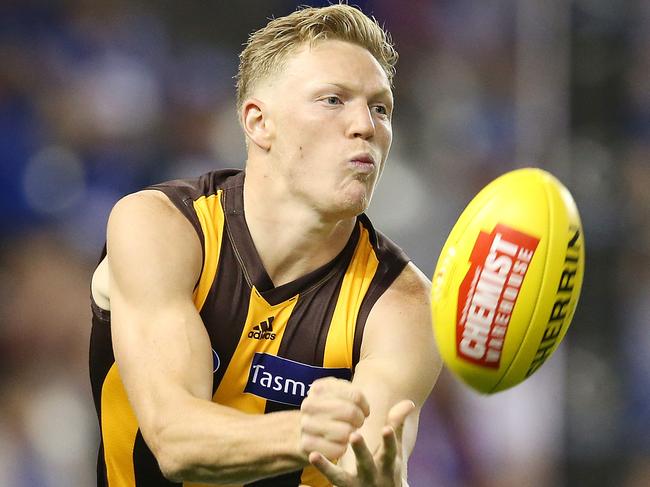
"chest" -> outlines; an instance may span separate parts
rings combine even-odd
[[[320,377],[331,376],[347,379],[351,378],[359,299],[358,292],[351,292],[345,270],[334,269],[319,281],[296,293],[275,289],[261,291],[251,284],[231,249],[223,248],[218,271],[200,310],[213,350],[214,365],[213,386],[214,400],[249,413],[260,413],[268,410],[268,402],[297,407],[306,395],[312,382]]]

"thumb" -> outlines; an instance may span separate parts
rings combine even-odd
[[[387,425],[394,429],[398,440],[401,441],[403,427],[406,419],[415,409],[415,404],[410,400],[402,400],[393,406],[388,413]]]

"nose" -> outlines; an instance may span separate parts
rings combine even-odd
[[[348,135],[353,138],[357,138],[369,139],[375,135],[375,125],[370,108],[364,103],[354,107],[352,111],[351,109],[350,122],[348,128]]]

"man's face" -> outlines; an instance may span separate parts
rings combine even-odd
[[[265,121],[271,133],[270,164],[274,165],[274,173],[279,173],[286,183],[286,190],[327,218],[345,218],[357,215],[366,209],[388,154],[392,139],[391,119],[393,100],[389,82],[381,66],[367,50],[359,46],[338,40],[329,40],[318,43],[314,47],[303,46],[289,57],[285,69],[260,87],[259,94],[266,106]]]

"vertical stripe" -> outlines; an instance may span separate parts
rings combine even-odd
[[[257,396],[243,392],[247,382],[253,357],[256,352],[265,353],[276,355],[278,351],[287,322],[298,300],[298,295],[277,305],[270,305],[253,286],[250,296],[250,301],[245,325],[242,331],[238,345],[218,388],[213,398],[215,402],[244,412],[260,414],[264,412],[266,400]],[[275,336],[274,340],[268,339],[257,339],[248,336],[253,328],[268,320],[272,316],[272,332]]]
[[[102,413],[101,422],[104,450],[104,457],[108,480],[110,487],[135,487],[135,478],[133,462],[133,448],[138,428],[137,420],[131,408],[115,363],[109,371],[106,377],[102,388],[101,407]]]
[[[281,357],[305,364],[321,367],[323,362],[324,353],[328,330],[331,322],[344,273],[356,247],[356,238],[354,243],[347,248],[343,257],[344,266],[339,265],[340,270],[336,278],[331,278],[314,289],[306,291],[299,299],[286,326],[278,353]],[[246,484],[246,487],[276,487],[280,486],[297,487],[300,483],[312,486],[329,485],[324,477],[308,472],[303,479],[303,468],[296,471]],[[277,411],[298,410],[297,406],[267,401],[265,414],[272,413]],[[310,481],[305,482],[306,477]]]
[[[106,470],[104,460],[104,451],[103,442],[104,441],[100,440],[100,445],[98,451],[96,472],[97,474],[97,487],[108,487],[107,481]]]
[[[356,323],[361,305],[376,272],[379,263],[369,238],[369,232],[361,226],[361,233],[354,254],[343,279],[337,302],[327,336],[323,361],[323,367],[346,367],[352,369],[353,365],[353,347]],[[323,475],[311,465],[303,470],[300,483],[315,487],[325,487],[331,485]]]
[[[222,196],[223,190],[219,190],[216,194],[207,197],[203,196],[194,202],[194,208],[200,223],[204,238],[204,262],[198,286],[194,294],[194,302],[197,309],[202,311],[214,282],[217,274],[217,268],[219,264],[222,245],[225,222]],[[182,487],[241,487],[241,485],[230,485],[204,484],[189,482],[184,482]],[[229,291],[239,288],[231,284]],[[224,363],[232,363],[230,356]],[[231,299],[228,306],[232,306],[233,301]],[[219,295],[220,301],[223,299],[223,295]],[[235,262],[231,257],[228,262]],[[225,276],[229,278],[234,277],[234,271],[232,276]],[[205,323],[206,318],[202,317]],[[217,329],[213,333],[218,333]]]
[[[135,479],[135,485],[138,487],[181,487],[180,483],[170,481],[164,478],[156,458],[153,454],[144,440],[141,430],[138,430],[135,440],[133,450],[133,459]]]
[[[112,348],[110,319],[102,317],[99,313],[100,309],[92,301],[93,309],[91,335],[89,355],[90,374],[93,397],[98,419],[101,419],[101,404],[102,388],[107,375],[111,367],[115,361]]]
[[[212,396],[215,393],[235,352],[245,325],[250,301],[251,288],[246,281],[244,275],[239,266],[227,234],[229,230],[226,223],[226,228],[224,232],[224,241],[220,252],[219,272],[204,304],[200,314],[210,338],[211,345],[220,358],[220,366],[213,375]]]
[[[217,390],[213,397],[213,401],[249,414],[261,414],[265,412],[266,399],[247,393],[243,392],[247,382],[253,357],[256,352],[277,355],[287,323],[298,300],[298,295],[276,305],[270,305],[260,294],[254,286],[250,294],[250,298],[245,325],[242,330],[237,348],[234,352]],[[273,340],[269,339],[256,339],[247,335],[263,322],[267,322],[272,317],[272,332],[275,336]],[[209,487],[202,484],[184,483],[183,487]]]
[[[360,237],[353,257],[345,274],[328,334],[323,364],[324,367],[353,367],[352,352],[356,322],[362,302],[378,267],[378,261],[370,241],[368,231],[362,227]]]
[[[203,196],[194,201],[194,208],[202,229],[204,237],[204,258],[203,267],[198,285],[194,294],[194,302],[198,310],[202,309],[217,272],[217,267],[219,260],[220,248],[222,240],[224,223],[224,214],[221,201],[222,189],[215,194],[207,197]]]

